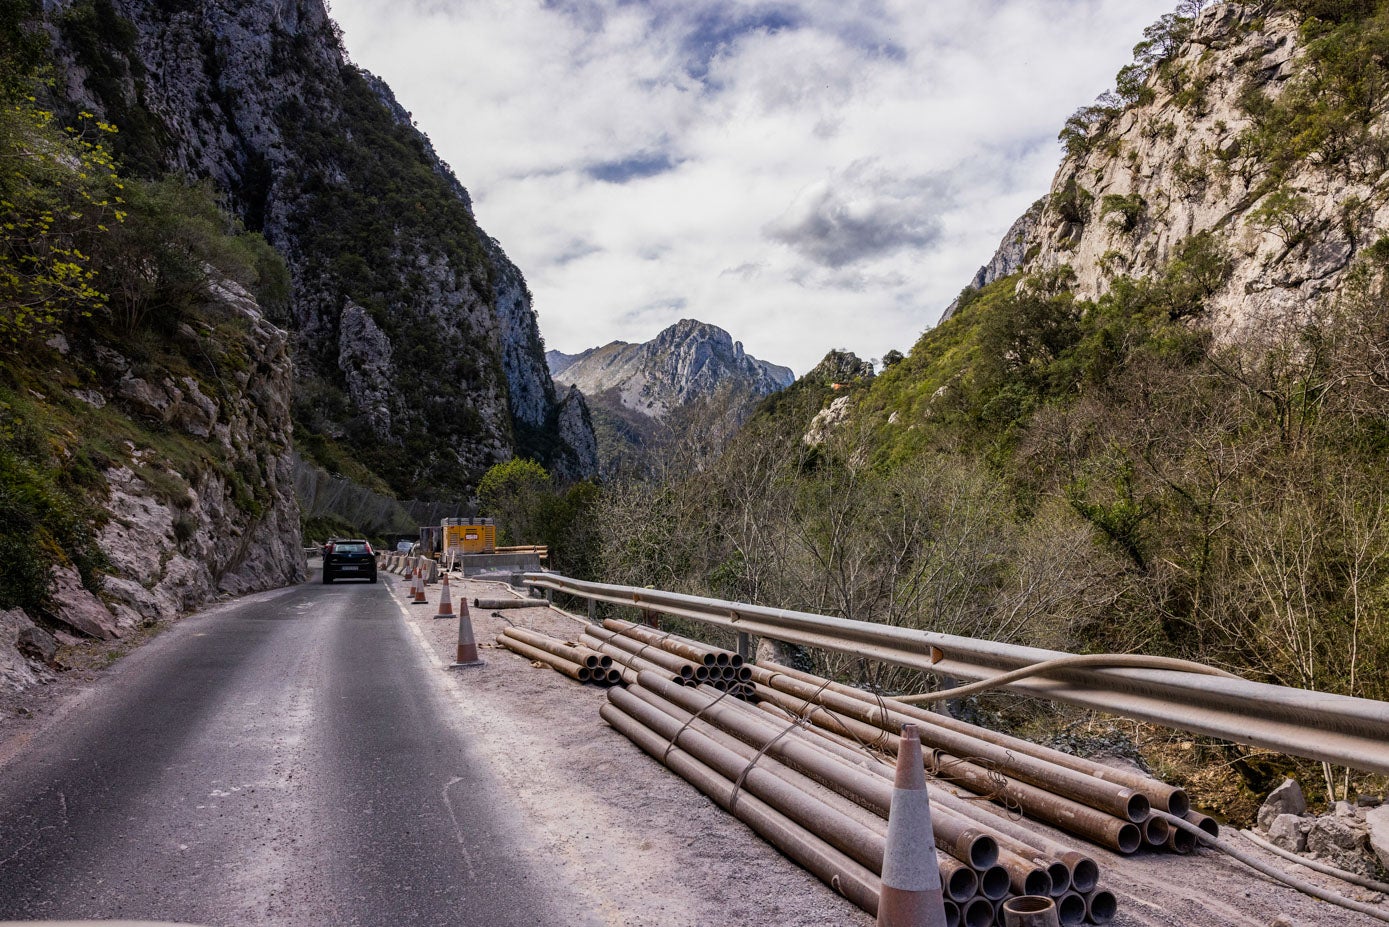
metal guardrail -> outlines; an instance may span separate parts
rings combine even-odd
[[[1069,668],[1011,682],[1002,688],[1296,756],[1389,775],[1389,703],[1250,681],[1169,670]],[[593,601],[633,606],[779,641],[848,654],[952,677],[978,680],[1068,655],[1057,651],[640,588],[581,581],[550,573],[524,573],[519,579],[528,586],[553,590]]]

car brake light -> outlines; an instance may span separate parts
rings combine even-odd
[[[369,555],[373,555],[374,551],[369,543],[365,544],[366,553]]]

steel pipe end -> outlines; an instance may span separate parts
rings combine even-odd
[[[995,917],[995,908],[993,903],[982,897],[977,897],[961,906],[961,924],[965,927],[989,927],[993,924]]]
[[[977,893],[979,886],[979,876],[971,869],[961,865],[948,875],[945,880],[944,890],[949,899],[959,902],[965,902],[972,898]]]
[[[1188,855],[1196,849],[1198,842],[1198,837],[1179,827],[1171,827],[1166,845],[1168,849],[1180,855]]]
[[[1058,920],[1062,927],[1071,927],[1084,923],[1087,915],[1087,907],[1085,898],[1077,892],[1068,892],[1055,900]]]
[[[1031,895],[1021,895],[1006,900],[999,905],[996,923],[1011,927],[1040,927],[1044,925],[1056,923],[1055,905],[1050,897]]]
[[[1028,871],[1025,875],[1023,881],[1023,894],[1031,896],[1039,896],[1046,897],[1052,895],[1052,881],[1046,869],[1038,867]]]
[[[1166,819],[1154,813],[1143,824],[1143,833],[1145,843],[1150,846],[1159,847],[1166,845],[1172,828]]]
[[[1069,868],[1063,862],[1055,861],[1046,866],[1046,872],[1051,881],[1051,890],[1049,894],[1053,897],[1060,896],[1071,889],[1071,876]]]
[[[610,669],[613,665],[613,660],[611,656],[603,655],[600,658],[600,666],[605,669]]]
[[[711,667],[717,665],[717,658],[715,654],[711,653],[707,653],[702,656],[701,663],[706,666]]]
[[[1218,837],[1220,829],[1217,821],[1213,818],[1195,811],[1189,811],[1184,817],[1188,822],[1193,824],[1206,833],[1213,837]]]
[[[1072,890],[1083,893],[1092,891],[1097,885],[1100,873],[1098,863],[1093,859],[1078,852],[1072,851],[1063,855],[1062,859],[1067,865],[1070,871],[1070,881]]]
[[[725,652],[718,652],[714,655],[717,666],[726,666],[730,665],[731,658],[729,654]]]
[[[1170,813],[1176,816],[1185,818],[1191,810],[1189,795],[1182,789],[1174,789],[1168,797],[1166,804],[1166,810]]]
[[[1135,823],[1142,823],[1149,818],[1152,810],[1150,801],[1146,795],[1135,791],[1129,798],[1127,804],[1127,813],[1129,820]]]
[[[998,862],[999,850],[997,842],[991,836],[973,831],[968,831],[961,841],[959,858],[967,862],[973,869],[982,870],[993,866]]]
[[[1113,920],[1117,913],[1117,897],[1111,892],[1107,890],[1097,890],[1085,896],[1087,918],[1094,924],[1105,924]]]
[[[707,670],[703,667],[696,668],[689,665],[682,665],[678,671],[680,676],[685,679],[697,679],[702,681],[708,675]],[[699,672],[703,669],[703,673]]]
[[[592,680],[592,672],[590,668],[586,666],[582,666],[577,670],[578,681],[581,683],[585,683]]]
[[[729,661],[730,665],[736,668],[740,668],[744,666],[745,661],[741,654],[734,653],[729,655]]]
[[[1144,842],[1143,830],[1136,824],[1126,822],[1120,828],[1116,837],[1117,847],[1122,854],[1131,854],[1137,851]]]
[[[946,927],[960,927],[961,919],[961,912],[959,906],[952,900],[946,899],[943,903]]]
[[[983,898],[993,901],[1001,900],[1007,896],[1010,890],[1010,876],[1005,868],[996,864],[976,871],[979,893]]]

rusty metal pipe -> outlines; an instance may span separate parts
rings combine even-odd
[[[1055,900],[1059,923],[1064,927],[1070,927],[1084,923],[1087,916],[1086,902],[1083,896],[1075,892],[1067,892]]]
[[[624,679],[629,685],[636,684],[636,673],[643,671],[659,672],[668,678],[683,683],[682,677],[657,664],[628,652],[605,641],[585,636],[582,641],[589,647],[611,657],[615,662],[627,668],[631,673],[624,673]]]
[[[1019,895],[1051,896],[1053,885],[1046,869],[1031,860],[1000,846],[998,862],[1009,874],[1011,891]]]
[[[870,915],[876,915],[880,882],[878,877],[867,869],[753,795],[741,795],[735,804],[732,800],[732,783],[680,749],[666,752],[667,742],[609,702],[600,707],[600,714],[604,720],[648,754],[674,771],[781,851]]]
[[[998,774],[949,754],[937,753],[928,758],[928,770],[938,777],[982,794],[996,795],[998,799],[1011,801],[1038,819],[1125,854],[1135,852],[1143,843],[1143,834],[1138,825],[1035,786]],[[772,701],[793,712],[805,710],[814,723],[836,733],[889,750],[893,747],[882,728],[830,714],[819,706],[807,706],[805,701],[764,686],[758,686],[759,697]]]
[[[979,885],[978,894],[991,902],[1001,900],[1009,895],[1011,888],[1011,879],[1007,870],[1001,865],[995,864],[984,869],[976,870],[976,875]]]
[[[521,599],[492,599],[474,598],[472,607],[485,610],[497,610],[542,607],[547,603],[540,599],[529,600]]]
[[[886,839],[887,822],[878,815],[811,778],[765,754],[759,759],[760,766],[792,786],[853,819],[857,824]],[[757,757],[758,749],[743,741],[640,685],[631,689],[628,694],[669,715],[682,726],[686,725],[742,758],[745,763]],[[938,856],[937,863],[946,897],[957,902],[968,901],[978,890],[979,878],[971,867],[941,852]],[[1005,874],[1004,885],[1006,890],[1007,880]]]
[[[639,641],[625,635],[600,628],[590,626],[584,628],[584,634],[656,664],[686,679],[698,679],[702,680],[708,676],[709,668],[673,654],[656,645]]]
[[[1004,901],[999,908],[997,922],[1005,927],[1055,927],[1058,921],[1055,905],[1050,897],[1032,896],[1019,896]]]
[[[1196,826],[1201,830],[1213,837],[1219,837],[1220,829],[1219,823],[1213,818],[1207,815],[1194,811],[1190,811],[1183,816],[1186,821]]]
[[[965,927],[989,927],[994,923],[995,915],[995,908],[993,903],[983,897],[977,897],[961,906],[961,924]]]
[[[1086,917],[1093,924],[1106,924],[1113,920],[1117,913],[1117,899],[1113,892],[1106,890],[1098,890],[1083,895],[1086,906]]]
[[[592,669],[602,665],[605,656],[583,645],[522,628],[508,627],[501,633],[520,640],[533,646]]]
[[[961,917],[959,905],[948,898],[943,903],[946,922],[946,927],[960,927],[960,919]]]
[[[972,734],[961,733],[936,724],[920,723],[923,745],[959,756],[988,762],[1011,777],[1089,806],[1138,823],[1148,818],[1150,803],[1146,795],[1125,786],[1097,779],[1093,776],[997,745]],[[899,730],[903,724],[918,722],[915,718],[886,708],[883,703],[870,703],[819,684],[804,681],[782,672],[759,666],[752,668],[753,679],[759,684],[804,699],[813,700],[836,712],[885,730]]]
[[[1085,758],[1072,755],[1022,739],[957,720],[947,716],[888,698],[882,698],[887,708],[919,722],[945,728],[954,732],[983,739],[1000,746],[1106,781],[1122,785],[1145,795],[1153,805],[1180,816],[1190,810],[1189,798],[1185,790],[1149,776],[1129,770],[1117,769]],[[760,664],[767,670],[817,685],[828,683],[827,689],[876,705],[879,701],[878,697],[862,690],[771,662]]]
[[[765,747],[768,754],[848,797],[854,798],[884,818],[890,809],[892,786],[890,781],[863,771],[855,770],[834,760],[807,742],[791,736],[780,737],[784,729],[771,721],[762,721],[737,705],[713,704],[716,697],[700,690],[673,686],[654,673],[640,673],[639,684],[692,713],[698,711],[714,725],[760,749]],[[975,868],[985,868],[996,861],[997,845],[991,836],[969,826],[954,814],[933,815],[933,829],[938,847]]]
[[[587,668],[565,658],[532,646],[520,640],[499,633],[496,638],[496,642],[506,648],[533,661],[543,663],[563,674],[580,682],[588,681],[589,673]]]
[[[1142,826],[1144,841],[1148,846],[1157,847],[1166,846],[1172,828],[1165,819],[1154,813]]]
[[[674,655],[695,663],[711,667],[719,665],[716,649],[703,647],[690,640],[665,632],[615,619],[605,619],[602,624],[603,629],[621,636],[631,638],[644,644],[654,645]]]
[[[1197,837],[1179,828],[1169,828],[1169,834],[1166,843],[1168,849],[1180,855],[1188,855],[1194,851],[1198,843]]]
[[[776,810],[873,872],[881,872],[885,845],[885,836],[870,831],[848,816],[789,784],[765,767],[749,764],[748,760],[720,745],[712,739],[625,689],[611,689],[608,694],[609,702],[665,739],[731,782],[742,781],[742,789],[761,799]]]
[[[1053,879],[1053,893],[1057,894],[1073,889],[1084,892],[1094,888],[1099,878],[1098,864],[1091,858],[1019,824],[989,802],[963,798],[944,788],[936,799],[938,804],[978,821],[983,828],[993,833],[996,838],[1007,837],[1015,846],[999,838],[999,844],[1037,861],[1049,860],[1048,871]],[[1060,868],[1066,869],[1066,877],[1061,877]]]

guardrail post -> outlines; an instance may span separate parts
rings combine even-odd
[[[751,662],[752,658],[751,638],[747,632],[739,631],[737,635],[737,653],[746,662]]]
[[[596,600],[590,598],[587,602],[587,611],[589,620],[596,623],[597,620],[596,615]]]

